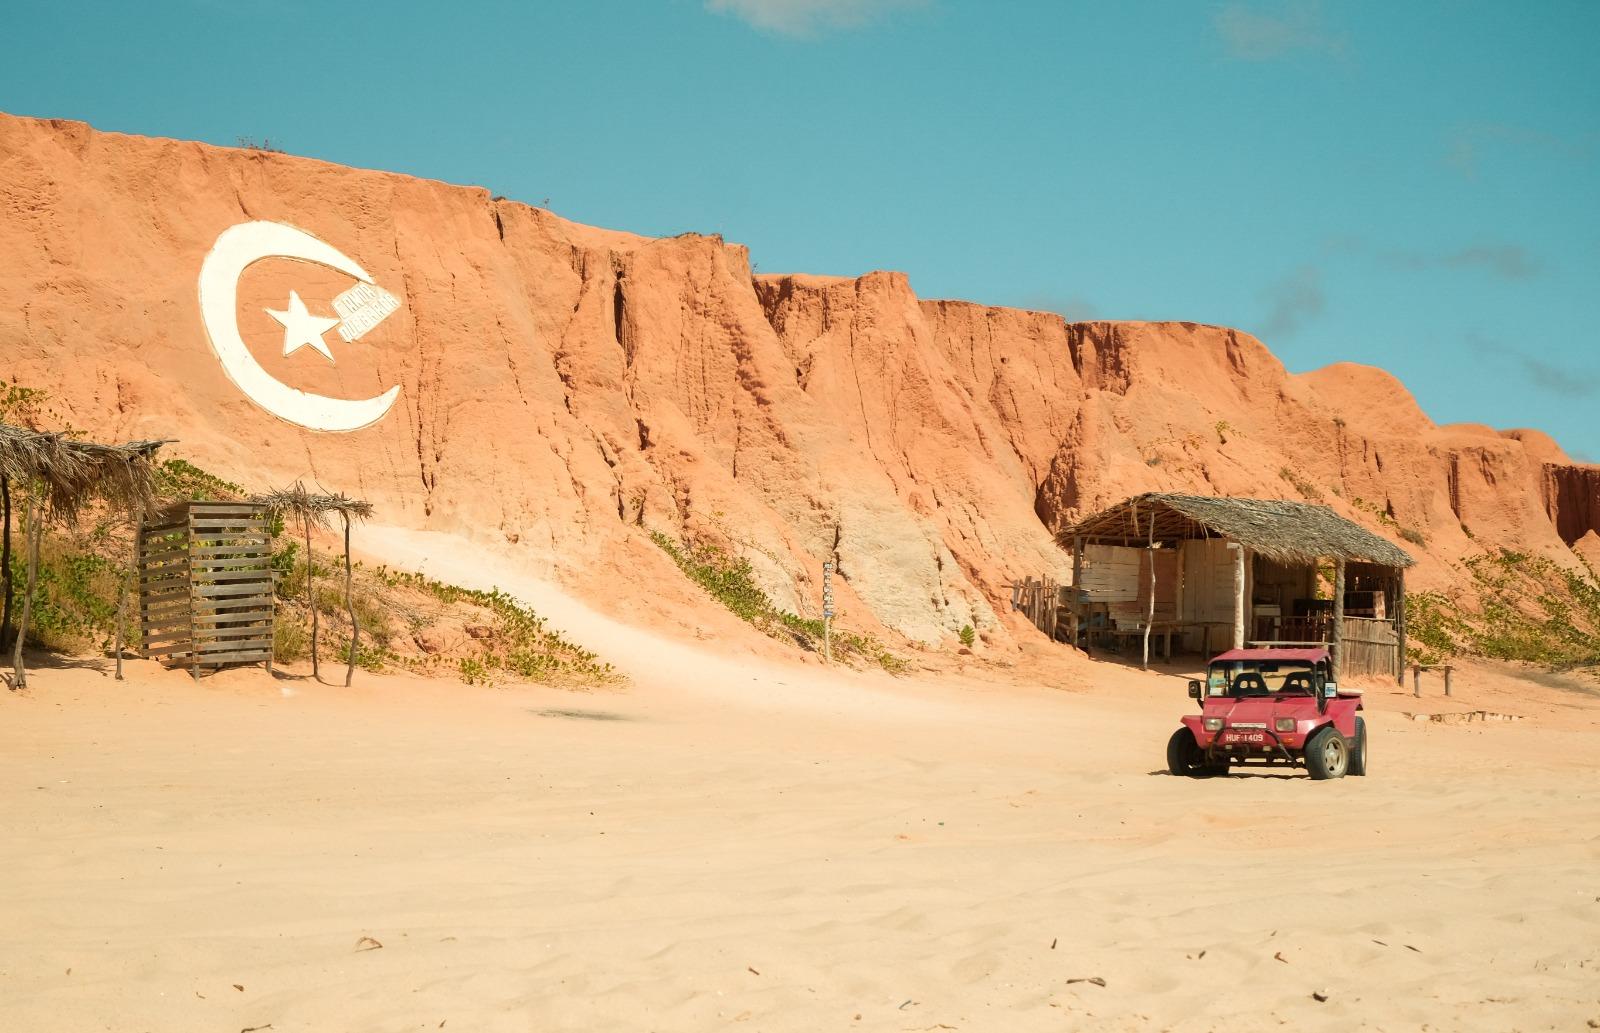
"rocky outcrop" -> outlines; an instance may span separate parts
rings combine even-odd
[[[0,361],[8,378],[48,390],[72,424],[104,437],[178,437],[180,454],[254,488],[304,477],[374,499],[385,521],[516,543],[526,563],[635,618],[695,624],[707,603],[648,540],[647,530],[716,540],[748,557],[780,606],[808,615],[820,609],[820,562],[838,562],[837,597],[848,624],[937,643],[969,622],[1004,642],[1011,579],[1068,572],[1050,532],[1079,514],[1139,491],[1162,489],[1319,500],[1391,537],[1407,531],[1425,540],[1420,580],[1446,583],[1463,551],[1499,543],[1577,563],[1565,545],[1595,527],[1595,482],[1538,433],[1434,426],[1396,380],[1375,369],[1343,365],[1295,376],[1247,333],[1187,323],[1068,323],[1051,314],[917,298],[904,274],[879,272],[856,278],[753,275],[746,250],[709,235],[655,239],[585,227],[488,192],[268,153],[94,132],[83,124],[0,117]],[[315,433],[269,416],[228,380],[208,345],[195,294],[199,264],[224,229],[252,219],[292,223],[346,253],[402,301],[400,310],[359,341],[333,343],[334,364],[307,348],[281,355],[282,327],[268,316],[294,290],[319,314],[350,281],[329,269],[273,258],[249,266],[239,282],[238,328],[260,364],[289,387],[358,399],[399,385],[399,401],[385,419],[352,434]]]
[[[1570,546],[1589,535],[1600,533],[1600,466],[1550,463],[1544,466],[1544,500],[1546,513],[1563,541]]]

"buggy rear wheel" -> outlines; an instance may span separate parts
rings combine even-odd
[[[1361,717],[1357,716],[1355,720],[1355,737],[1351,744],[1348,774],[1354,776],[1365,776],[1367,772],[1367,733],[1364,721]]]

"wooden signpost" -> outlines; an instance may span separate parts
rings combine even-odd
[[[831,663],[831,621],[834,615],[834,602],[832,590],[832,578],[834,567],[833,561],[825,561],[823,565],[823,618],[824,640],[824,655],[826,660]]]

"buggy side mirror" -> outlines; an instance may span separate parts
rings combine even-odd
[[[1203,698],[1203,684],[1198,680],[1190,680],[1188,683],[1188,694],[1190,698],[1199,700]]]
[[[1323,683],[1323,697],[1330,700],[1337,697],[1339,691],[1338,686],[1336,681],[1329,679]]]

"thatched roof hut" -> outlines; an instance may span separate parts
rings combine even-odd
[[[14,592],[10,567],[12,488],[23,488],[28,494],[28,570],[21,616],[13,646],[14,688],[26,686],[23,651],[37,576],[44,518],[70,522],[93,500],[101,500],[134,516],[142,516],[154,503],[156,492],[154,455],[166,441],[137,441],[116,446],[76,440],[60,432],[43,432],[0,423],[0,520],[3,524],[3,543],[0,547],[0,640],[9,635]],[[118,621],[118,673],[120,678],[122,621]]]
[[[1292,501],[1213,497],[1148,492],[1095,514],[1058,533],[1057,541],[1069,547],[1075,538],[1093,539],[1101,543],[1142,547],[1153,537],[1157,543],[1217,536],[1236,541],[1253,552],[1283,563],[1314,563],[1323,558],[1372,563],[1391,568],[1412,567],[1414,559],[1401,548],[1342,517],[1326,506]]]
[[[310,523],[313,527],[325,528],[331,526],[330,519],[335,515],[355,521],[368,519],[375,513],[371,502],[350,497],[342,493],[314,492],[298,481],[289,488],[270,491],[252,496],[250,502],[262,505],[279,517]]]
[[[12,485],[42,488],[41,500],[53,518],[71,520],[92,500],[98,499],[131,512],[139,512],[149,507],[156,497],[154,455],[166,441],[139,441],[113,445],[76,440],[58,432],[41,432],[0,423],[0,474]]]
[[[1072,552],[1074,596],[1069,615],[1071,640],[1076,643],[1096,601],[1107,602],[1108,637],[1142,631],[1147,664],[1151,631],[1159,627],[1169,652],[1171,637],[1199,636],[1202,651],[1208,652],[1214,625],[1229,629],[1235,649],[1253,640],[1265,645],[1330,642],[1336,668],[1361,673],[1398,674],[1406,654],[1404,571],[1416,562],[1406,551],[1324,506],[1299,502],[1149,492],[1089,516],[1058,533],[1057,541]],[[1320,597],[1318,564],[1332,560],[1331,600]]]

